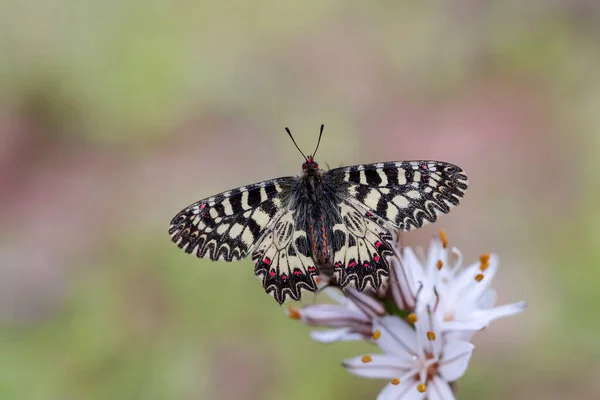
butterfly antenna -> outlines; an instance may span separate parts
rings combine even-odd
[[[314,152],[313,151],[312,157],[314,158],[315,155],[319,147],[320,143],[320,142],[324,128],[324,124],[322,124],[320,128],[320,132],[317,145]]]
[[[307,162],[308,160],[306,156],[299,147],[295,141],[288,127],[285,127],[285,129],[291,139],[296,147],[305,159]]]

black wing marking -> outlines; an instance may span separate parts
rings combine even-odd
[[[360,203],[373,213],[391,223],[394,227],[404,230],[410,230],[435,221],[439,215],[448,213],[451,207],[458,205],[468,185],[467,177],[460,168],[452,164],[436,161],[419,160],[381,163],[361,165],[332,169],[327,174],[330,179],[339,181],[346,184],[346,195]]]
[[[273,223],[271,228],[257,245],[252,257],[255,264],[255,273],[261,281],[266,292],[272,295],[278,303],[283,304],[288,296],[295,301],[300,299],[302,290],[317,291],[316,278],[318,271],[313,261],[307,234],[304,230],[298,230],[295,226],[293,212],[288,211],[277,218]]]
[[[348,285],[355,286],[360,292],[368,288],[379,289],[382,283],[388,275],[389,270],[387,258],[392,252],[389,244],[392,238],[383,220],[360,207],[355,206],[350,199],[340,204],[340,214],[343,222],[333,225],[333,241],[334,273],[340,286],[344,287]]]
[[[229,261],[238,260],[247,256],[252,250],[254,245],[262,238],[274,217],[286,209],[287,198],[295,178],[289,177],[283,177],[233,189],[199,201],[189,206],[176,215],[172,220],[169,232],[174,242],[188,253],[194,253],[199,257]]]

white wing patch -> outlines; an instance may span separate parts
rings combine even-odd
[[[172,219],[169,233],[176,244],[187,252],[195,254],[199,257],[229,261],[242,259],[248,255],[269,229],[269,225],[284,211],[281,198],[283,192],[289,191],[295,180],[290,177],[284,177],[237,188],[194,203],[183,210]]]
[[[439,215],[448,213],[452,207],[457,206],[468,186],[467,177],[459,167],[445,162],[426,160],[408,161],[371,164],[334,169],[329,171],[330,174],[350,183],[347,189],[348,196],[352,198],[353,203],[359,202],[373,213],[386,220],[399,230],[411,230],[436,221]]]
[[[255,263],[255,273],[262,282],[266,292],[270,294],[281,304],[289,297],[294,300],[299,300],[303,289],[314,291],[318,288],[315,280],[317,269],[311,257],[309,243],[306,232],[295,228],[294,223],[294,213],[286,212],[273,223],[273,228],[260,242],[253,253],[253,259]]]
[[[386,258],[390,253],[389,242],[391,238],[388,229],[384,227],[385,222],[368,211],[364,210],[364,206],[347,202],[340,204],[340,211],[342,222],[333,226],[334,248],[334,275],[342,287],[349,285],[355,286],[361,291],[367,288],[376,289],[380,287],[382,281],[388,274],[388,264]]]

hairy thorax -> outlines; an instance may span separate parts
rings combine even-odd
[[[305,231],[312,256],[317,266],[324,268],[331,265],[333,261],[333,228],[335,224],[341,223],[339,204],[343,196],[340,188],[335,186],[328,175],[321,169],[307,169],[298,176],[296,184],[296,190],[292,191],[293,195],[289,203],[289,208],[294,211],[296,227]]]

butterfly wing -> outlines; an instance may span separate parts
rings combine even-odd
[[[227,261],[238,260],[247,256],[262,238],[274,218],[284,212],[288,195],[296,179],[291,177],[283,177],[233,189],[199,201],[190,205],[179,213],[172,219],[169,232],[174,242],[188,253],[193,253],[202,258]]]
[[[253,254],[253,260],[255,264],[255,274],[261,280],[266,292],[270,294],[281,304],[289,297],[296,301],[300,299],[302,290],[317,291],[316,277],[318,272],[313,260],[307,232],[295,226],[294,212],[287,211],[274,220],[268,231],[257,246]]]
[[[391,253],[390,243],[392,238],[384,220],[354,204],[352,200],[346,200],[340,204],[339,208],[342,222],[333,226],[333,242],[334,272],[340,286],[344,287],[350,284],[362,291],[369,287],[373,289],[378,289],[388,273],[389,268],[386,259]]]
[[[346,195],[367,210],[387,221],[400,230],[408,230],[419,228],[425,224],[434,222],[440,214],[445,214],[449,212],[451,207],[458,205],[468,185],[467,177],[460,168],[452,164],[436,161],[419,160],[413,161],[390,162],[361,165],[332,169],[327,174],[331,180],[342,182],[346,184]]]

